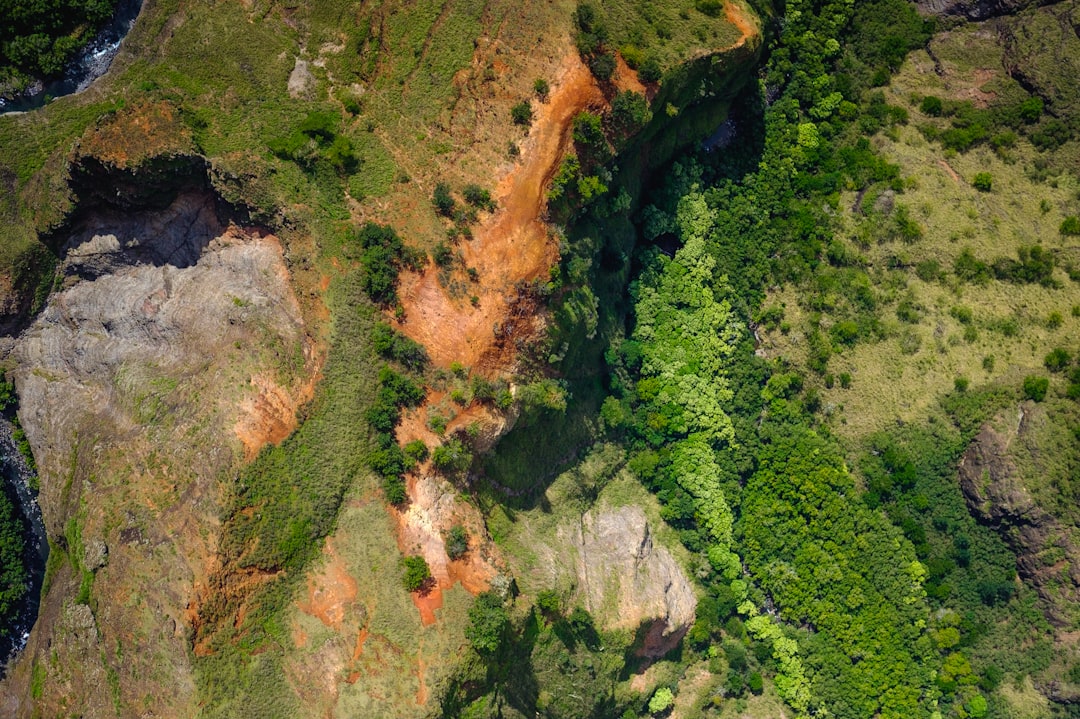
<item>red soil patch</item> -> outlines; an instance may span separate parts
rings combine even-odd
[[[417,661],[417,673],[418,687],[416,697],[416,705],[421,706],[426,705],[428,698],[428,691],[424,677],[426,666],[422,654],[418,654]]]
[[[512,369],[513,345],[496,336],[495,326],[506,324],[516,284],[544,276],[558,257],[557,248],[549,239],[547,229],[541,219],[546,201],[546,188],[569,144],[572,118],[586,107],[603,104],[603,96],[590,72],[575,53],[569,53],[547,103],[540,105],[519,162],[498,184],[494,193],[500,209],[481,223],[472,240],[459,244],[467,266],[478,271],[478,306],[472,306],[467,299],[452,299],[438,283],[438,268],[429,265],[422,273],[402,273],[399,292],[407,317],[400,329],[413,339],[424,344],[435,365],[446,367],[456,361],[489,374]],[[537,322],[523,329],[526,338],[540,328]]]
[[[329,536],[325,543],[323,553],[329,560],[320,573],[308,575],[308,600],[296,603],[300,610],[319,619],[327,626],[336,629],[340,629],[348,606],[355,600],[358,593],[357,581],[349,575],[344,561],[337,553]]]
[[[446,368],[456,361],[489,378],[512,373],[519,343],[535,339],[545,326],[538,300],[525,289],[532,280],[545,277],[559,256],[544,221],[547,187],[571,144],[572,119],[583,110],[604,108],[607,102],[601,89],[576,52],[569,51],[546,103],[540,104],[518,162],[499,180],[494,193],[499,209],[480,223],[472,240],[458,243],[466,266],[476,271],[478,282],[471,285],[479,302],[451,297],[438,282],[439,268],[429,264],[421,273],[405,272],[400,276],[399,295],[406,319],[398,326],[405,335],[424,345],[435,365]],[[436,622],[436,610],[442,606],[442,591],[459,582],[473,594],[486,590],[496,571],[496,560],[486,554],[493,550],[486,545],[473,547],[460,562],[447,559],[441,533],[452,524],[450,515],[469,516],[482,528],[473,536],[483,536],[482,521],[474,508],[456,503],[452,494],[438,493],[438,481],[428,476],[429,466],[407,480],[409,503],[404,512],[393,509],[401,551],[424,556],[432,570],[435,585],[424,593],[411,595],[425,626]],[[443,441],[426,426],[432,408],[444,400],[444,393],[429,391],[423,406],[403,417],[396,434],[402,444],[418,438],[435,447]],[[446,434],[480,421],[485,436],[497,437],[508,421],[480,405],[458,410]],[[741,6],[729,2],[726,7],[727,18],[743,35],[728,50],[739,48],[760,31]],[[618,58],[617,89],[649,93],[634,71]]]
[[[482,520],[473,506],[458,502],[455,492],[446,492],[440,479],[430,475],[425,466],[420,477],[412,476],[407,477],[407,490],[411,501],[404,510],[393,509],[392,514],[397,526],[398,545],[404,554],[421,554],[428,563],[434,582],[422,592],[413,592],[411,597],[425,626],[435,623],[437,618],[435,612],[443,606],[443,591],[459,583],[470,593],[475,594],[486,590],[497,572],[495,559],[482,539]],[[442,533],[455,524],[464,524],[470,536],[470,550],[459,560],[450,560],[447,555]]]
[[[250,382],[256,391],[241,405],[239,418],[233,429],[243,445],[245,461],[251,461],[266,444],[277,444],[286,438],[295,430],[297,423],[296,413],[298,408],[313,398],[316,384],[321,378],[321,370],[326,358],[326,347],[309,336],[302,339],[304,343],[304,381],[292,388],[284,388],[267,372],[260,373],[252,377]],[[255,236],[259,242],[272,244],[280,255],[284,253],[279,240],[274,236],[257,229],[241,230],[230,227],[224,238],[226,242],[238,232]],[[291,286],[292,280],[283,264],[280,269],[282,282]],[[328,315],[325,305],[319,300],[316,309],[316,316]],[[319,288],[324,291],[329,285],[330,277],[322,276],[319,281]]]
[[[735,49],[742,47],[746,43],[749,38],[758,36],[760,31],[754,19],[745,13],[744,8],[739,4],[730,0],[725,5],[725,12],[726,20],[733,25],[739,30],[741,36],[728,50]]]
[[[361,656],[363,652],[363,647],[369,636],[369,630],[365,627],[360,629],[352,656],[352,661],[357,661]]]

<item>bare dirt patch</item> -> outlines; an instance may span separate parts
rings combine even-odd
[[[356,599],[358,592],[357,582],[347,571],[344,560],[337,554],[331,538],[327,538],[323,551],[327,563],[320,572],[310,575],[308,579],[308,594],[306,600],[298,602],[298,607],[304,612],[319,619],[327,626],[339,630],[345,617],[347,607]],[[362,648],[362,642],[358,640],[358,646]]]
[[[407,486],[410,502],[404,510],[392,510],[397,527],[398,543],[403,553],[423,555],[432,573],[433,584],[420,592],[413,592],[411,596],[425,626],[435,623],[437,618],[435,612],[443,606],[443,591],[459,583],[473,595],[487,589],[491,580],[498,572],[498,559],[493,550],[484,539],[483,521],[474,507],[458,500],[455,490],[444,480],[424,470],[419,476],[409,476]],[[469,551],[460,559],[452,560],[447,556],[443,533],[456,524],[466,526],[470,539]]]
[[[521,158],[499,182],[494,193],[500,209],[481,224],[471,241],[460,243],[465,264],[478,272],[477,307],[466,298],[454,299],[439,285],[437,267],[429,266],[423,273],[403,273],[399,292],[407,316],[399,329],[411,338],[425,345],[434,363],[444,368],[456,361],[488,374],[511,371],[514,357],[513,346],[495,331],[506,322],[517,285],[545,275],[559,255],[542,219],[546,199],[546,188],[570,142],[570,128],[574,115],[591,106],[600,106],[604,101],[602,91],[576,53],[568,53],[547,103],[539,106],[537,115],[522,149]],[[521,339],[529,339],[543,324],[523,323]]]

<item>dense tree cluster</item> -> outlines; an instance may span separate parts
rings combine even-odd
[[[118,0],[1,0],[0,5],[0,81],[7,79],[25,82],[28,77],[46,77],[59,75],[68,61],[72,59],[115,12]]]

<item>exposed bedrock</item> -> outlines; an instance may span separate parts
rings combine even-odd
[[[915,0],[921,11],[927,14],[960,16],[972,20],[983,20],[993,17],[1015,13],[1027,7],[1047,3],[1043,0]]]
[[[1012,417],[983,427],[962,458],[959,470],[961,487],[971,511],[979,520],[994,526],[1016,554],[1018,573],[1037,590],[1043,601],[1048,619],[1061,629],[1075,629],[1078,623],[1077,608],[1080,604],[1080,553],[1070,539],[1068,531],[1057,518],[1040,506],[1026,482],[1034,478],[1025,475],[1019,466],[1039,457],[1030,437],[1033,423],[1045,421],[1043,410],[1033,403],[1025,402]]]
[[[609,628],[635,629],[644,628],[645,643],[641,648],[642,654],[655,658],[665,654],[677,645],[694,620],[697,601],[690,581],[669,551],[653,541],[653,534],[642,508],[630,505],[618,508],[595,508],[585,513],[576,527],[563,529],[575,550],[574,567],[577,594],[587,609]]]
[[[114,716],[117,707],[153,706],[155,716],[193,716],[197,711],[185,612],[195,584],[210,571],[217,546],[223,480],[231,476],[260,427],[292,422],[295,403],[258,401],[267,391],[287,398],[310,372],[315,360],[278,240],[267,232],[234,226],[221,213],[215,196],[197,182],[150,178],[141,189],[135,174],[118,179],[119,195],[103,185],[96,200],[75,214],[65,233],[50,239],[61,255],[62,286],[20,337],[7,341],[20,401],[19,416],[40,467],[40,502],[50,541],[68,558],[55,570],[28,647],[0,692],[0,716],[29,716],[31,667],[45,668],[45,692],[35,708],[45,716],[62,714],[58,701],[80,708],[83,716]],[[248,417],[266,412],[286,412],[290,417]]]

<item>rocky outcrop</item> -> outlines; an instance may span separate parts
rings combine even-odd
[[[963,17],[972,20],[983,20],[993,17],[1004,15],[1013,14],[1027,7],[1042,4],[1046,0],[916,0],[917,7],[925,14]]]
[[[1017,567],[1020,575],[1034,587],[1044,601],[1048,618],[1058,627],[1070,627],[1076,622],[1075,611],[1080,602],[1080,551],[1068,540],[1068,534],[1056,518],[1039,505],[1027,486],[1017,460],[1020,453],[1029,452],[1026,441],[1035,417],[1041,410],[1028,401],[1020,406],[1015,415],[984,426],[963,456],[959,468],[959,480],[970,510],[977,518],[998,530],[1017,556]]]
[[[585,513],[569,538],[577,552],[574,565],[577,581],[577,594],[587,609],[609,628],[636,629],[647,626],[642,654],[652,657],[661,656],[677,645],[694,620],[697,601],[691,583],[668,550],[654,543],[652,532],[642,508],[632,505],[618,508],[595,508]]]
[[[153,699],[155,716],[192,716],[197,703],[184,613],[196,582],[206,574],[216,549],[223,484],[242,460],[244,450],[235,428],[244,425],[245,408],[259,408],[253,398],[270,382],[287,394],[313,371],[312,349],[277,239],[263,231],[236,227],[221,216],[214,195],[190,186],[156,191],[147,197],[175,196],[163,209],[132,208],[135,190],[123,202],[93,204],[75,218],[66,237],[60,239],[62,288],[9,350],[20,400],[19,416],[40,467],[40,505],[51,542],[68,557],[54,576],[24,656],[0,694],[20,698],[9,715],[29,716],[28,678],[31,666],[46,667],[47,692],[34,709],[47,716],[62,713],[51,699],[79,706],[85,717],[112,715],[115,701],[129,707]],[[114,698],[105,676],[116,676],[120,694]],[[297,368],[298,355],[309,361]]]

